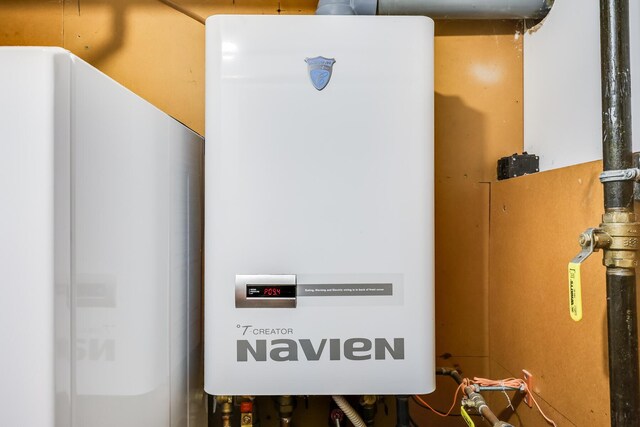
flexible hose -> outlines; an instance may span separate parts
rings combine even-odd
[[[337,405],[343,412],[355,427],[367,427],[367,426],[359,415],[354,409],[347,401],[344,397],[340,396],[335,396],[331,396]]]

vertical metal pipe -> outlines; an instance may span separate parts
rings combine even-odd
[[[628,9],[628,0],[600,0],[601,42],[602,100],[602,125],[604,170],[618,170],[632,167],[631,118],[631,96]],[[633,210],[633,183],[629,181],[620,181],[604,183],[605,197],[605,209],[614,208],[621,208]]]
[[[640,419],[640,401],[638,367],[638,344],[635,307],[636,303],[636,278],[634,272],[627,269],[607,269],[607,297],[608,301],[607,310],[609,338],[609,365],[611,425],[616,427],[637,426]]]
[[[604,170],[618,170],[632,167],[631,123],[631,102],[628,0],[600,0],[602,80],[602,126]],[[607,302],[611,421],[612,427],[637,426],[640,419],[640,382],[638,368],[638,349],[636,293],[636,275],[634,266],[619,267],[612,254],[608,261],[605,250],[605,264],[607,268]],[[605,226],[609,216],[633,214],[633,181],[619,181],[604,183]]]
[[[396,398],[396,427],[410,427],[409,402],[409,396],[403,395],[397,395]]]

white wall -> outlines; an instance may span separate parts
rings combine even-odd
[[[557,0],[548,16],[540,28],[524,35],[524,147],[527,152],[539,154],[541,171],[602,159],[601,138],[600,44],[599,2],[595,0]],[[640,149],[640,73],[640,6],[637,1],[630,1],[632,80],[632,95],[633,115],[634,152]]]

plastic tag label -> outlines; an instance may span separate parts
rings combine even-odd
[[[461,407],[461,410],[460,410],[462,418],[463,418],[469,427],[475,427],[475,425],[473,421],[466,411],[464,407]]]
[[[580,263],[574,263],[572,262],[568,264],[569,290],[570,316],[576,322],[582,320],[582,307],[581,286]]]

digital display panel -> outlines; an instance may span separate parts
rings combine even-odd
[[[246,298],[296,298],[296,285],[252,285],[248,284],[246,287]]]

